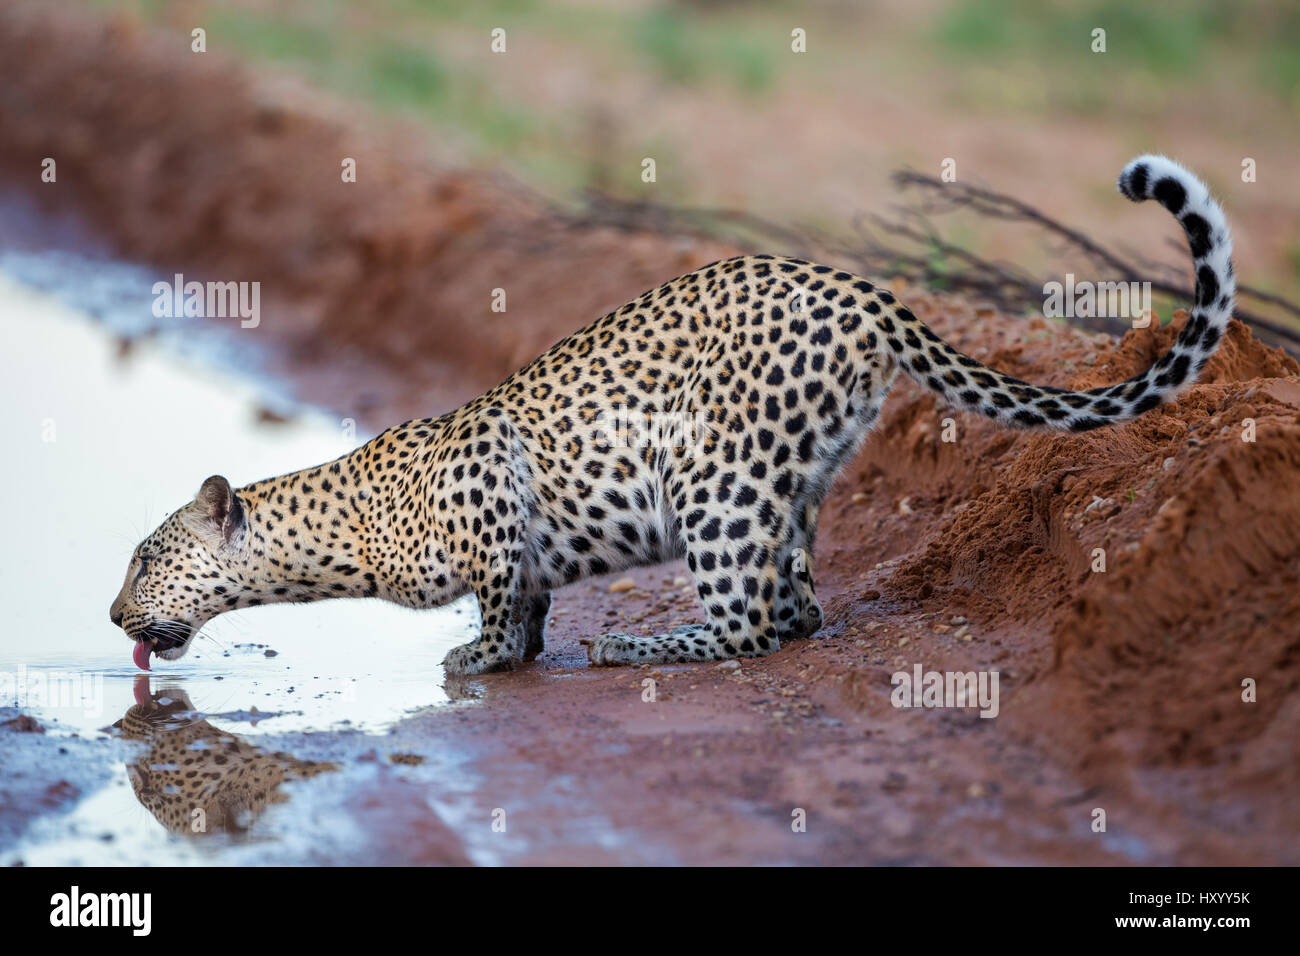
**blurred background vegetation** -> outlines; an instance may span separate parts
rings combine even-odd
[[[1300,291],[1300,165],[1300,4],[1290,0],[1134,4],[1128,0],[904,0],[739,3],[722,0],[377,0],[80,0],[176,31],[183,43],[196,25],[206,28],[208,51],[242,58],[395,117],[425,133],[433,157],[444,163],[502,168],[563,205],[591,189],[629,199],[742,211],[843,234],[854,214],[882,211],[897,199],[888,173],[903,166],[936,175],[944,159],[955,159],[958,178],[1013,194],[1098,238],[1176,260],[1170,224],[1148,209],[1133,209],[1114,196],[1113,178],[1125,160],[1142,151],[1166,152],[1190,164],[1221,195],[1233,222],[1244,281],[1295,298]],[[949,240],[1036,270],[1070,270],[1026,227],[958,217],[944,226]],[[506,55],[488,49],[493,28],[506,30]],[[657,182],[641,182],[642,157],[656,159]],[[807,53],[791,52],[791,31],[806,30]],[[1258,181],[1242,182],[1241,163],[1255,159]],[[1093,52],[1093,30],[1106,30],[1106,52]]]

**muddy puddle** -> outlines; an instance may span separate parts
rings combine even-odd
[[[134,546],[165,514],[190,500],[205,476],[221,472],[237,484],[332,459],[365,439],[352,422],[296,405],[258,380],[255,349],[213,329],[157,329],[150,308],[153,273],[81,256],[6,248],[0,255],[0,374],[8,395],[0,440],[14,452],[4,468],[4,498],[11,503],[6,539],[25,542],[23,560],[7,562],[2,587],[8,613],[0,650],[0,723],[18,713],[36,719],[45,733],[10,734],[4,762],[13,782],[57,751],[77,758],[58,791],[41,795],[69,812],[39,817],[7,848],[0,829],[0,862],[217,862],[277,837],[260,829],[265,812],[284,803],[284,794],[338,769],[330,759],[288,751],[328,749],[323,742],[349,738],[343,752],[364,753],[367,741],[419,709],[446,702],[440,661],[448,649],[473,637],[478,614],[470,602],[422,613],[362,600],[242,610],[210,622],[185,658],[140,673],[131,661],[131,642],[108,620],[108,608]],[[196,776],[208,781],[197,791],[185,781]]]

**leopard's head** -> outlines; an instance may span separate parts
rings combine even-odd
[[[211,618],[234,606],[247,584],[250,560],[247,507],[223,476],[213,476],[204,481],[195,499],[169,516],[133,552],[122,588],[110,607],[110,618],[132,641],[147,643],[153,654],[168,661],[182,657],[200,628]],[[146,652],[139,651],[136,661],[147,660]]]

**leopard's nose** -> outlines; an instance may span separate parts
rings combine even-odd
[[[110,609],[110,619],[113,625],[120,627],[123,619],[123,612],[115,607]]]

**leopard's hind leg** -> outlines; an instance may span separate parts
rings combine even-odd
[[[786,534],[784,518],[755,495],[734,493],[734,480],[710,468],[690,469],[682,483],[683,499],[706,506],[689,510],[682,523],[688,565],[708,616],[705,624],[678,628],[669,633],[651,636],[612,634],[597,638],[589,644],[589,659],[598,665],[674,663],[765,656],[781,647],[775,614],[779,574],[778,561]]]
[[[551,604],[551,592],[546,591],[529,595],[524,602],[524,622],[526,637],[523,660],[531,661],[543,651],[545,646],[544,634],[547,618]]]
[[[793,527],[789,546],[783,550],[778,563],[780,574],[776,597],[775,614],[779,636],[782,641],[802,639],[810,636],[820,629],[823,622],[823,611],[815,593],[813,579],[813,556],[818,516],[818,505],[810,501],[806,504]]]

